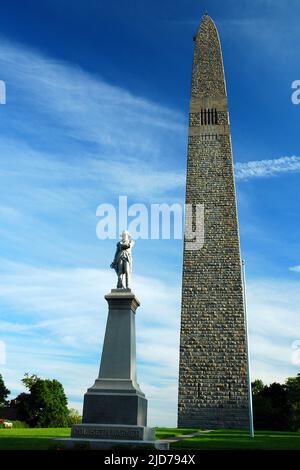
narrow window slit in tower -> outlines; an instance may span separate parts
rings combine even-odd
[[[201,108],[201,125],[203,125],[203,111]]]

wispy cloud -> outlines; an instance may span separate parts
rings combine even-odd
[[[26,262],[51,263],[86,265],[86,259],[93,265],[96,251],[105,250],[96,237],[96,209],[100,203],[116,203],[118,194],[127,195],[134,202],[172,202],[183,196],[184,180],[184,162],[180,148],[185,129],[185,122],[181,113],[132,94],[126,90],[106,83],[101,77],[92,75],[69,63],[58,62],[20,45],[9,43],[3,37],[0,43],[0,66],[8,86],[8,103],[1,109],[3,116],[0,140],[1,167],[0,174],[1,224],[0,228],[1,250],[13,259],[26,260]]]
[[[291,60],[295,58],[297,52],[293,46],[298,37],[298,23],[297,18],[293,13],[297,8],[297,0],[291,0],[287,9],[284,2],[269,0],[256,1],[250,3],[246,1],[242,9],[244,14],[240,15],[237,11],[237,17],[221,18],[216,22],[222,35],[226,35],[231,42],[235,38],[240,37],[239,43],[243,44],[247,51],[247,56],[251,55],[257,64],[269,57],[273,62],[269,61],[270,64],[275,63],[279,65],[285,63],[289,68]],[[287,70],[283,69],[278,73],[283,73]],[[260,54],[256,54],[259,46]]]
[[[0,148],[3,160],[0,178],[3,195],[8,201],[5,205],[10,207],[10,213],[27,202],[33,213],[42,205],[46,212],[52,208],[80,209],[94,203],[94,211],[99,203],[106,202],[115,194],[125,194],[141,199],[147,199],[154,194],[157,199],[184,187],[184,161],[175,158],[181,154],[177,147],[186,131],[185,121],[181,113],[137,96],[119,87],[110,85],[98,76],[94,76],[69,63],[56,62],[36,52],[8,42],[3,37],[0,43],[0,67],[4,70],[9,92],[8,104],[3,109],[4,113],[0,142]],[[9,213],[2,210],[2,214],[7,217]],[[172,160],[172,170],[168,164]],[[11,138],[12,127],[15,133]],[[21,107],[23,113],[17,113]]]
[[[251,161],[243,163],[239,162],[235,164],[235,175],[238,180],[245,180],[253,178],[259,178],[276,176],[276,175],[300,171],[300,157],[296,156],[286,156],[275,159]]]
[[[252,370],[254,378],[261,378],[267,382],[274,381],[283,381],[286,377],[296,375],[300,367],[292,363],[292,345],[294,341],[300,339],[300,313],[299,309],[300,301],[300,285],[299,281],[289,281],[282,279],[261,279],[248,281],[248,313],[250,328],[250,345],[252,361]]]
[[[84,161],[80,156],[75,156],[71,159],[66,159],[63,154],[35,150],[23,142],[10,140],[2,138],[0,142],[1,153],[6,156],[0,171],[0,179],[3,183],[2,188],[8,189],[4,195],[11,202],[15,200],[19,203],[30,202],[34,211],[39,201],[61,210],[64,206],[81,208],[86,206],[87,201],[94,199],[95,204],[105,201],[99,200],[106,195],[105,203],[112,195],[123,194],[148,200],[151,194],[158,198],[183,188],[185,179],[184,172],[159,168],[156,163],[128,155],[120,159],[107,155],[85,152]],[[4,215],[12,215],[8,210],[1,206],[0,211]],[[18,184],[18,192],[11,193]]]
[[[300,265],[295,265],[297,266],[293,266],[289,268],[289,270],[295,272],[299,272],[300,274]]]
[[[184,119],[181,113],[135,95],[120,87],[110,85],[99,76],[92,75],[69,63],[59,62],[19,45],[9,43],[2,38],[0,42],[0,67],[4,71],[9,93],[7,105],[1,109],[3,116],[0,140],[1,168],[0,173],[1,224],[0,231],[2,252],[15,259],[41,263],[49,262],[86,264],[87,259],[93,264],[96,250],[103,250],[96,239],[96,209],[100,203],[116,203],[119,194],[128,195],[132,202],[173,202],[183,197],[184,179],[184,149],[183,135],[186,131]]]
[[[110,85],[98,76],[94,76],[73,65],[62,62],[56,62],[40,54],[31,51],[19,45],[15,46],[2,38],[0,49],[0,62],[6,74],[6,81],[12,97],[26,105],[28,114],[30,109],[31,118],[30,123],[20,119],[17,127],[22,130],[29,128],[35,118],[41,117],[39,128],[30,128],[35,135],[44,130],[46,125],[54,127],[56,138],[66,136],[77,142],[81,141],[93,143],[100,147],[109,147],[111,151],[130,153],[135,151],[144,154],[153,152],[152,159],[159,150],[155,143],[155,137],[160,139],[161,133],[170,132],[176,133],[185,131],[183,116],[178,112],[156,104],[144,98],[138,97],[119,87]]]

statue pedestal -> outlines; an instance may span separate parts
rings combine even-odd
[[[105,297],[108,303],[109,309],[99,375],[92,387],[88,389],[84,397],[83,415],[82,424],[72,426],[71,439],[59,440],[67,444],[89,440],[89,444],[97,444],[97,448],[108,448],[108,446],[124,445],[129,442],[135,445],[142,444],[152,445],[152,447],[168,449],[168,444],[155,441],[154,429],[147,427],[147,401],[137,382],[136,361],[135,314],[140,303],[138,299],[130,289],[113,289]],[[160,445],[164,447],[156,447]]]
[[[83,416],[83,423],[115,424],[145,426],[147,425],[147,401],[137,382],[136,367],[135,314],[140,302],[130,289],[114,289],[104,297],[109,304],[109,309],[99,375],[92,387],[88,389],[84,397]]]

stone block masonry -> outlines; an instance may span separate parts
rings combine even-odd
[[[178,417],[178,427],[227,428],[244,428],[248,426],[248,413],[245,323],[240,248],[229,120],[226,89],[221,48],[218,33],[210,16],[204,16],[195,39],[195,46],[191,89],[186,194],[186,204],[204,204],[205,238],[203,249],[191,252],[184,247],[182,291]]]

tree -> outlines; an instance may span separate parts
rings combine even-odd
[[[288,403],[291,409],[291,423],[290,421],[291,430],[296,431],[300,431],[300,373],[295,377],[291,377],[286,380],[285,384],[286,392],[287,390]]]
[[[256,429],[291,431],[297,431],[300,427],[300,374],[296,377],[287,379],[286,384],[273,383],[268,386],[263,384],[262,380],[257,380],[252,384],[253,388],[253,398],[254,424]]]
[[[252,394],[254,395],[257,395],[263,390],[265,386],[262,380],[258,379],[251,383],[252,390]]]
[[[10,393],[10,390],[7,389],[4,383],[4,381],[2,376],[0,373],[0,406],[3,406],[5,403],[6,399]]]
[[[82,418],[78,411],[76,409],[72,408],[71,408],[67,411],[69,412],[68,419],[68,426],[70,427],[74,424],[79,424],[82,422]]]
[[[265,386],[257,395],[254,395],[254,421],[256,429],[279,430],[288,430],[289,426],[290,411],[287,400],[287,394],[284,386],[278,383],[274,383],[269,386]]]
[[[30,393],[23,393],[18,396],[17,400],[20,417],[23,420],[33,427],[66,427],[68,424],[68,418],[69,414],[67,406],[67,399],[62,385],[58,380],[42,379],[36,376],[37,375],[29,376],[27,373],[22,381],[28,389]]]
[[[30,377],[29,373],[25,373],[24,376],[24,377],[22,380],[22,382],[28,390],[31,390],[31,387],[39,380],[40,380],[38,376],[36,374],[32,374]]]

